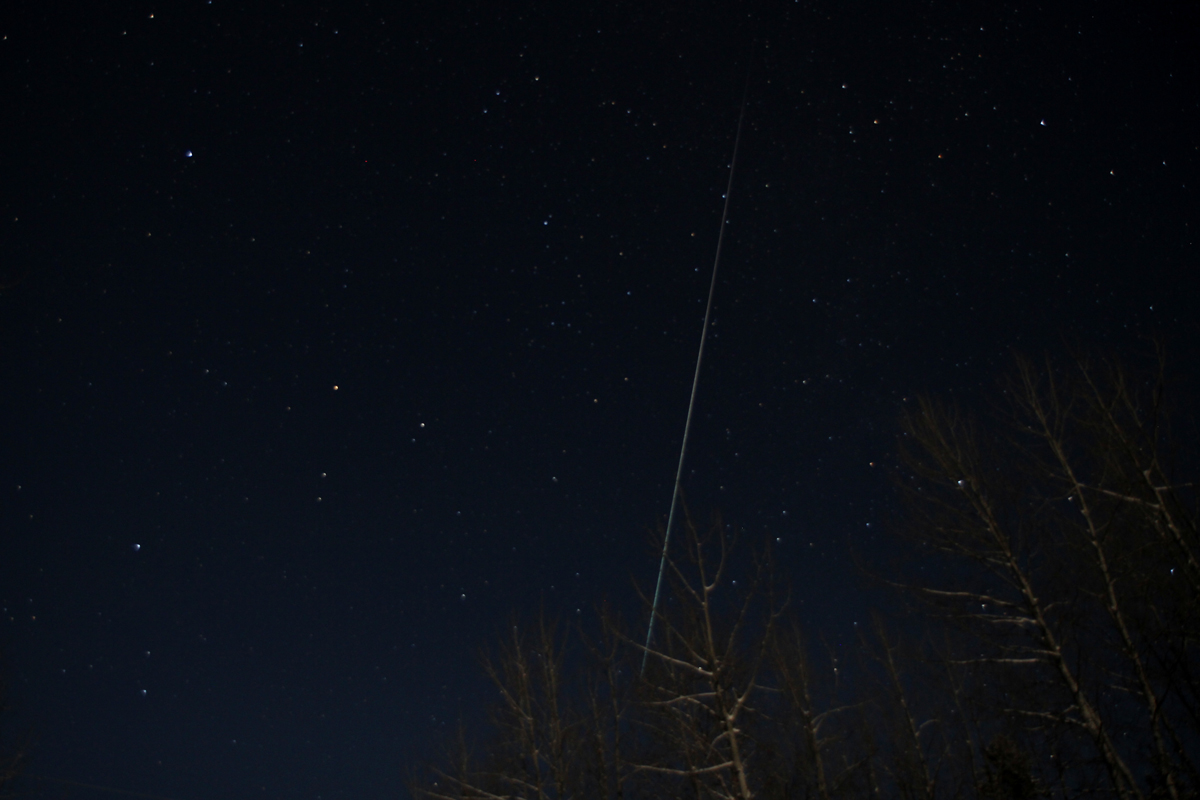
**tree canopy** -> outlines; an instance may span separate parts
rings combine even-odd
[[[895,567],[876,579],[908,600],[904,618],[875,617],[848,663],[809,635],[790,603],[769,549],[739,546],[737,530],[718,518],[703,527],[688,519],[668,558],[669,600],[656,611],[656,637],[648,649],[618,615],[602,607],[594,626],[556,624],[546,618],[514,626],[483,664],[499,695],[478,746],[463,732],[442,762],[431,765],[411,783],[417,797],[607,800],[668,797],[729,799],[883,797],[910,800],[1109,796],[1127,800],[1195,797],[1200,790],[1200,663],[1200,569],[1194,437],[1177,436],[1170,425],[1164,369],[1139,377],[1112,361],[1018,361],[981,414],[932,398],[922,398],[902,415],[895,470],[901,509],[889,531],[916,568]]]

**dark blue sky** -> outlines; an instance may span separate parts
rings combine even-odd
[[[1072,345],[1126,351],[1146,335],[1166,338],[1179,376],[1195,376],[1197,113],[1196,21],[1174,3],[1105,10],[1095,4],[917,3],[606,4],[597,8],[441,3],[243,6],[217,0],[167,6],[98,4],[3,11],[0,303],[0,563],[1,639],[14,723],[38,731],[29,773],[176,798],[397,797],[404,767],[486,696],[474,655],[513,613],[585,613],[605,595],[626,602],[630,576],[649,582],[657,566],[646,535],[667,513],[743,83],[750,70],[749,104],[685,484],[693,507],[773,538],[810,626],[839,637],[866,607],[849,547],[872,554],[890,502],[884,475],[904,398],[923,391],[972,396],[1002,371],[1013,348],[1035,355]]]

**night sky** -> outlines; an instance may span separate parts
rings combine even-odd
[[[189,0],[167,4],[26,4],[3,11],[0,212],[0,638],[13,727],[36,731],[29,774],[178,798],[381,798],[402,796],[404,769],[489,698],[476,654],[515,614],[585,618],[604,596],[629,604],[631,578],[648,584],[658,566],[648,538],[668,509],[743,88],[750,77],[746,118],[683,488],[698,518],[718,509],[753,542],[770,536],[808,627],[843,637],[867,605],[851,552],[876,553],[892,500],[886,473],[905,399],[924,391],[974,400],[1020,352],[1131,351],[1161,336],[1179,376],[1197,374],[1198,30],[1188,4],[791,2],[732,4],[258,4]],[[42,784],[58,796],[101,797],[63,784]]]

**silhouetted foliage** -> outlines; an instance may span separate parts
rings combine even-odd
[[[6,733],[8,710],[5,687],[0,678],[0,799],[17,796],[16,791],[17,782],[21,777],[28,750],[26,742],[10,738]]]
[[[985,777],[979,788],[979,797],[983,800],[1032,800],[1040,795],[1037,783],[1033,777],[1031,760],[1028,754],[1024,752],[1010,739],[1002,735],[996,737],[984,751],[985,765]]]

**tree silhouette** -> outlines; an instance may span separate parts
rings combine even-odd
[[[0,726],[0,798],[14,797],[17,783],[22,774],[24,765],[28,754],[28,746],[27,741],[17,740],[9,741],[8,737],[4,737],[4,729]],[[0,678],[0,723],[10,710],[6,702],[6,688],[2,678]]]
[[[952,660],[971,669],[975,685],[1004,689],[990,700],[995,719],[1018,720],[1071,774],[1061,790],[1068,793],[1088,787],[1139,800],[1156,786],[1174,800],[1195,788],[1194,753],[1197,737],[1195,662],[1198,630],[1196,568],[1198,548],[1194,486],[1176,477],[1169,456],[1173,446],[1165,420],[1161,369],[1151,382],[1134,382],[1117,363],[1076,361],[1067,370],[1019,359],[1013,376],[1002,386],[992,418],[985,424],[955,408],[926,399],[905,417],[902,441],[910,514],[904,533],[925,562],[924,579],[909,582],[906,587],[958,631]]]
[[[423,797],[552,800],[843,798],[1026,800],[1037,797],[1189,798],[1200,792],[1195,760],[1200,746],[1200,686],[1196,655],[1200,624],[1200,544],[1195,486],[1180,475],[1194,467],[1195,444],[1174,439],[1167,421],[1163,370],[1138,380],[1114,362],[1075,361],[1064,367],[1020,359],[983,416],[928,398],[903,416],[897,473],[905,503],[893,529],[915,568],[890,573],[885,583],[912,601],[913,614],[895,620],[877,614],[850,659],[818,652],[779,584],[771,551],[739,549],[737,531],[717,518],[702,530],[687,517],[667,562],[668,600],[656,610],[656,639],[648,646],[611,611],[601,607],[593,627],[517,623],[483,664],[500,697],[477,752],[461,737],[447,756],[411,785]]]

